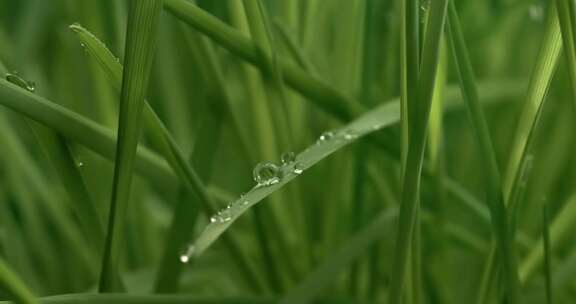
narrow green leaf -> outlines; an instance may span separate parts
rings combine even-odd
[[[137,145],[139,140],[142,121],[141,116],[148,84],[155,48],[157,30],[162,4],[162,0],[154,0],[146,1],[132,0],[130,4],[127,33],[125,62],[126,70],[123,75],[118,134],[118,140],[112,192],[108,222],[108,227],[99,288],[100,292],[110,292],[118,289],[119,283],[114,273],[118,272],[123,239],[121,232],[130,195],[130,189]]]
[[[216,18],[207,13],[189,1],[183,0],[165,0],[165,7],[170,13],[211,38],[216,42],[243,59],[255,65],[266,73],[271,61],[269,57],[263,62],[261,52],[259,52],[256,44],[237,31]],[[362,107],[357,103],[352,102],[349,98],[315,77],[310,76],[299,68],[280,60],[279,63],[280,70],[287,84],[305,96],[311,98],[311,101],[316,102],[318,107],[344,121],[348,121],[363,111]]]
[[[490,208],[493,227],[493,232],[496,236],[500,259],[503,266],[506,289],[505,290],[509,303],[516,303],[518,295],[518,286],[517,269],[513,239],[510,234],[509,216],[506,209],[501,182],[501,176],[487,122],[480,103],[478,91],[475,82],[475,78],[471,62],[468,56],[459,20],[454,2],[449,3],[449,19],[448,26],[452,50],[468,112],[474,127],[485,169],[484,178],[487,204]]]
[[[161,151],[165,158],[192,195],[192,199],[198,199],[203,212],[207,216],[211,216],[215,210],[214,204],[206,192],[204,184],[195,170],[188,163],[183,153],[166,127],[146,100],[145,100],[143,117],[146,130],[150,133],[151,144]],[[175,212],[176,216],[171,227],[178,230],[171,230],[170,236],[171,244],[167,247],[159,273],[160,275],[158,283],[164,287],[167,281],[164,276],[170,276],[170,281],[177,282],[180,271],[172,272],[167,269],[175,269],[179,265],[178,254],[182,251],[192,229],[194,222],[188,219],[194,218],[196,212],[194,208],[184,204],[192,204],[192,202],[184,202],[176,206]],[[74,24],[69,27],[78,35],[85,48],[107,73],[113,86],[119,90],[122,82],[123,67],[120,63],[101,41],[94,35],[78,24]],[[244,253],[238,251],[240,247],[237,241],[231,237],[227,237],[226,242],[232,257],[248,280],[255,282],[260,282]],[[207,68],[208,75],[218,79],[217,71],[213,71],[214,65]],[[262,289],[259,284],[251,284],[257,289]],[[169,288],[177,288],[174,283]]]
[[[430,15],[422,52],[422,67],[418,75],[417,97],[413,99],[408,98],[407,102],[414,102],[408,105],[409,139],[406,167],[404,171],[401,206],[399,214],[399,226],[397,234],[395,254],[392,275],[393,280],[390,288],[389,299],[390,303],[401,303],[407,274],[412,241],[419,207],[420,180],[424,153],[429,115],[434,90],[443,29],[446,17],[447,0],[432,1]]]
[[[1,258],[0,261],[0,288],[4,291],[8,292],[10,298],[18,303],[29,304],[37,303],[37,302],[32,294],[16,274],[11,271]]]
[[[554,7],[550,6],[548,10],[544,35],[532,74],[526,95],[524,106],[521,113],[514,138],[507,169],[503,181],[503,194],[509,213],[511,231],[513,231],[515,215],[523,189],[522,185],[525,181],[526,169],[531,161],[531,144],[534,132],[538,123],[545,99],[557,65],[562,45],[559,23]],[[495,248],[490,251],[483,273],[484,288],[482,290],[485,294],[480,296],[480,299],[487,299],[486,294],[490,292],[493,282],[496,277],[495,271],[499,269],[495,257]],[[519,280],[522,281],[522,275]]]
[[[109,129],[93,121],[44,98],[30,92],[1,78],[0,80],[0,104],[5,106],[58,132],[71,141],[79,143],[101,155],[109,159],[114,159],[116,139],[114,133]],[[166,163],[157,155],[142,147],[139,146],[136,164],[138,172],[152,180],[154,184],[166,188],[174,187],[175,177]]]

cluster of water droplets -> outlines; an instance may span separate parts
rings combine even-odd
[[[36,88],[36,87],[35,83],[31,81],[26,81],[23,77],[19,76],[17,72],[12,72],[14,73],[8,73],[5,75],[5,79],[9,82],[27,90],[30,92],[34,92]]]

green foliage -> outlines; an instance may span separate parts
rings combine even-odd
[[[576,13],[574,1],[326,0],[265,1],[261,0],[27,0],[0,2],[0,124],[0,303],[498,303],[573,303],[576,251],[570,236],[576,224],[576,195],[574,191],[574,111],[576,103]]]

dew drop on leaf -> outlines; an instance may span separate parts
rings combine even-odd
[[[253,171],[253,177],[255,182],[260,186],[266,186],[275,184],[279,182],[279,170],[278,166],[273,163],[269,162],[264,162],[256,165]]]
[[[318,143],[323,143],[333,138],[334,137],[334,133],[331,131],[327,131],[320,135],[319,140],[318,138]]]
[[[282,165],[287,165],[292,163],[296,160],[296,156],[294,152],[283,152],[281,156],[281,161]]]

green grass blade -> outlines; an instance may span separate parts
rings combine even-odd
[[[574,38],[575,36],[573,32],[575,28],[571,19],[571,10],[570,6],[575,4],[570,0],[556,0],[554,4],[550,4],[556,6],[560,26],[564,52],[563,53],[566,59],[568,70],[568,74],[570,81],[570,86],[573,99],[576,105],[576,50]]]
[[[192,195],[194,199],[198,199],[203,211],[207,217],[214,213],[214,204],[211,200],[199,175],[187,162],[183,153],[166,127],[146,100],[145,103],[143,117],[146,129],[150,133],[151,144],[160,150],[172,168],[177,174]],[[175,210],[175,215],[169,239],[171,244],[167,247],[159,273],[158,284],[164,288],[176,288],[180,272],[178,267],[179,263],[177,257],[188,239],[195,221],[188,220],[195,217],[195,209],[186,205],[192,202],[187,202],[183,204],[178,204]],[[115,58],[111,51],[94,35],[78,24],[74,24],[69,27],[76,33],[87,51],[100,65],[107,74],[114,88],[121,89],[123,67]],[[246,259],[244,254],[238,251],[237,241],[227,236],[226,242],[231,255],[247,278],[253,282],[260,282]],[[213,66],[207,68],[211,77],[218,78]],[[256,289],[261,289],[261,285],[255,284]],[[178,270],[175,272],[168,269]],[[210,161],[205,159],[205,163]]]
[[[425,148],[427,128],[432,98],[434,90],[443,29],[446,17],[446,10],[448,1],[441,0],[432,2],[429,22],[424,42],[422,54],[422,67],[418,77],[417,98],[407,100],[407,102],[414,102],[414,104],[408,104],[409,142],[406,167],[404,171],[401,207],[399,215],[399,225],[397,236],[394,263],[392,274],[393,279],[391,284],[389,298],[390,303],[401,303],[408,269],[408,259],[419,207],[420,176]]]
[[[109,159],[114,159],[116,138],[111,130],[93,121],[44,98],[31,93],[3,79],[0,79],[0,104],[7,107],[56,131],[71,141],[79,143]],[[171,188],[175,180],[175,176],[165,162],[160,157],[143,147],[139,147],[137,156],[136,167],[140,173],[164,188]]]
[[[518,208],[519,201],[524,187],[520,186],[525,178],[525,169],[529,164],[533,135],[537,125],[549,87],[557,65],[562,45],[560,29],[558,19],[553,6],[550,6],[548,13],[543,41],[537,57],[537,61],[531,76],[524,106],[516,129],[507,169],[503,181],[503,192],[509,213],[511,232],[514,228],[515,213]],[[492,250],[484,269],[485,279],[487,285],[486,292],[490,291],[491,282],[495,277],[494,271],[499,268],[495,265],[494,250]],[[520,282],[523,277],[520,273]]]
[[[118,141],[114,173],[114,177],[108,222],[108,227],[99,288],[102,293],[117,290],[119,283],[113,274],[118,270],[123,239],[121,232],[130,195],[130,190],[134,160],[139,139],[142,121],[141,116],[148,84],[155,49],[156,35],[162,4],[162,0],[140,1],[132,0],[130,4],[126,44],[126,70],[123,76],[118,134]]]
[[[357,119],[343,128],[331,132],[333,135],[330,140],[313,145],[298,155],[297,154],[295,163],[282,168],[282,177],[279,182],[269,186],[263,187],[255,187],[241,197],[232,202],[229,208],[222,210],[220,214],[216,214],[214,218],[214,222],[209,224],[194,243],[195,247],[194,251],[192,255],[197,256],[201,254],[245,212],[251,207],[260,201],[278,190],[295,178],[300,174],[294,172],[294,165],[298,165],[297,172],[304,171],[311,167],[323,159],[363,136],[381,129],[393,124],[398,123],[400,117],[398,100],[380,106]],[[447,102],[445,107],[455,106]]]
[[[24,284],[17,275],[10,270],[7,265],[5,265],[4,261],[0,259],[0,287],[9,294],[9,297],[13,300],[18,303],[29,304],[37,303],[33,295]]]
[[[190,2],[185,0],[165,0],[165,7],[170,13],[211,38],[217,43],[221,45],[243,59],[255,65],[260,68],[266,73],[271,60],[268,56],[264,62],[256,44],[237,31],[216,18],[212,16]],[[287,84],[305,96],[317,103],[318,107],[344,121],[348,121],[364,110],[358,104],[352,102],[349,98],[318,79],[309,75],[300,69],[280,60],[279,63],[280,70]]]
[[[509,216],[505,206],[501,183],[501,177],[487,122],[480,103],[478,91],[475,84],[475,78],[471,62],[468,55],[454,1],[449,4],[449,31],[452,50],[469,115],[473,124],[480,149],[480,153],[486,167],[484,175],[487,201],[490,208],[493,227],[493,232],[496,236],[501,264],[503,265],[506,288],[505,292],[510,303],[516,303],[518,295],[518,286],[517,269],[513,239],[510,234]]]

